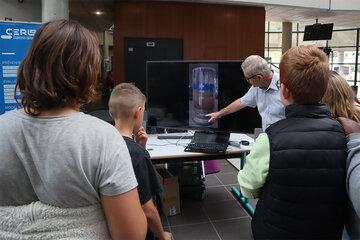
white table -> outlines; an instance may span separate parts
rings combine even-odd
[[[194,161],[200,162],[208,160],[215,160],[226,159],[239,170],[243,166],[246,154],[250,152],[251,148],[254,143],[254,139],[245,134],[231,133],[229,141],[239,142],[243,140],[250,142],[249,146],[240,145],[240,147],[236,147],[229,145],[225,154],[211,154],[205,153],[185,152],[184,149],[191,140],[192,139],[158,139],[157,136],[165,134],[155,134],[149,135],[146,148],[150,154],[152,162],[155,164],[168,163],[174,163]],[[232,187],[231,191],[249,214],[253,215],[254,211],[253,207],[250,205],[245,197],[241,195],[240,191],[236,187]],[[178,133],[166,133],[166,135],[182,135]],[[202,200],[204,197],[205,191],[200,193]],[[202,176],[204,179],[204,169],[202,163]],[[199,186],[199,189],[205,190],[205,186]],[[189,133],[181,133],[187,136],[192,135]]]
[[[148,139],[146,148],[150,154],[152,162],[155,164],[160,163],[192,161],[212,160],[217,159],[223,159],[238,158],[242,156],[247,153],[249,153],[254,142],[254,140],[250,137],[245,134],[231,133],[229,141],[239,142],[242,140],[248,141],[251,144],[247,146],[241,144],[240,147],[237,147],[229,145],[225,154],[210,154],[206,153],[186,152],[184,150],[187,145],[191,140],[189,139],[158,139],[157,136],[165,134],[151,134]],[[166,135],[192,135],[189,133],[166,133]]]

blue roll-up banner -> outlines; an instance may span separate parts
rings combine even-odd
[[[8,22],[0,22],[0,115],[8,111],[21,107],[14,98],[21,99],[20,93],[17,92],[15,98],[14,95],[18,68],[27,53],[35,33],[41,24],[39,23]]]

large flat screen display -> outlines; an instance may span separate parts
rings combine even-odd
[[[223,117],[213,123],[209,123],[207,114],[218,111],[245,94],[251,86],[247,82],[244,77],[241,67],[241,61],[151,61],[147,63],[147,108],[148,126],[153,126],[167,128],[204,130],[234,132],[243,132],[248,133],[253,132],[254,128],[261,127],[261,119],[257,109],[247,107],[236,112]]]
[[[333,23],[329,24],[319,24],[309,25],[305,26],[303,41],[325,40],[331,40],[332,38],[333,27]]]

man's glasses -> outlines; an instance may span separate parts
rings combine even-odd
[[[246,81],[248,81],[253,78],[259,75],[259,76],[263,76],[260,74],[256,74],[250,77],[245,77]]]

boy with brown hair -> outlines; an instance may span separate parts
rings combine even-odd
[[[329,79],[328,57],[315,46],[298,46],[290,49],[282,57],[280,64],[280,88],[282,100],[285,106],[286,118],[273,124],[267,129],[266,133],[260,134],[247,159],[245,166],[239,173],[238,178],[241,191],[246,197],[259,198],[252,222],[253,235],[255,239],[282,239],[298,238],[305,239],[340,239],[342,235],[346,197],[345,182],[346,138],[340,124],[332,116],[328,108],[324,105],[319,104],[326,90]]]
[[[158,211],[154,203],[153,198],[162,192],[163,187],[151,162],[150,156],[145,148],[148,137],[145,130],[142,126],[146,98],[142,93],[135,85],[128,83],[123,83],[116,86],[112,92],[109,101],[109,111],[115,122],[115,126],[123,137],[127,145],[132,161],[134,170],[138,183],[138,189],[140,202],[148,221],[148,226],[151,231],[148,234],[146,239],[153,239],[153,234],[161,240],[170,240],[172,237],[171,233],[164,231]]]

